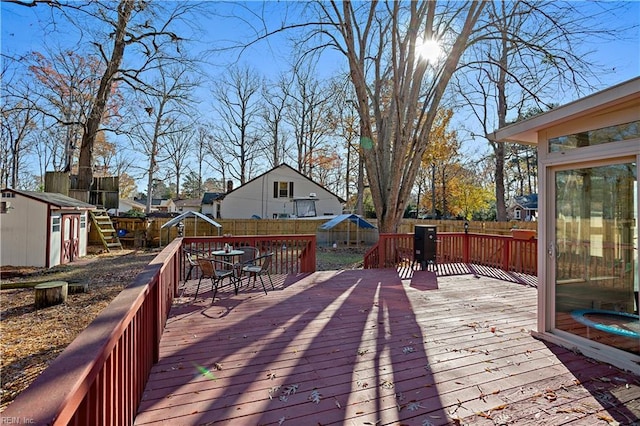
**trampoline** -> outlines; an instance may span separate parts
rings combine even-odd
[[[640,339],[640,324],[638,315],[624,312],[595,309],[582,309],[573,311],[571,314],[574,319],[582,324],[600,331],[631,338]]]

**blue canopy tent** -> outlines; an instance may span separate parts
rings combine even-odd
[[[351,228],[355,225],[355,244],[359,246],[361,242],[367,244],[374,244],[378,238],[377,228],[375,226],[356,214],[341,214],[324,223],[318,227],[318,234],[317,236],[318,244],[327,246],[334,244],[338,245],[341,241],[346,245],[350,245],[352,241],[352,232]]]

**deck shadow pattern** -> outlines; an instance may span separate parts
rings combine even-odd
[[[414,288],[393,269],[318,272],[290,279],[285,277],[274,278],[275,291],[242,291],[237,295],[228,290],[212,306],[210,297],[175,304],[161,341],[160,360],[153,368],[136,420],[135,425],[169,424],[294,424],[379,424],[434,425],[457,424],[594,424],[610,418],[613,423],[632,424],[640,394],[639,376],[591,360],[567,350],[534,339],[529,332],[536,324],[536,289],[519,283],[471,275],[436,277],[437,288]]]

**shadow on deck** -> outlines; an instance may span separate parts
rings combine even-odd
[[[210,290],[195,302],[189,297],[176,299],[160,345],[160,360],[153,368],[135,421],[135,425],[170,424],[292,424],[400,424],[413,425],[474,424],[564,424],[631,423],[640,417],[640,377],[532,338],[528,332],[536,326],[536,291],[526,277],[487,277],[485,269],[464,270],[465,265],[446,265],[450,270],[410,272],[410,278],[393,269],[379,269],[319,272],[294,276],[274,276],[275,289],[265,295],[260,286],[243,288],[237,296],[227,286],[212,305]],[[190,295],[196,281],[190,281],[185,296]],[[460,275],[441,276],[457,269]]]

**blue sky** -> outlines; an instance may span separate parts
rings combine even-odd
[[[77,33],[62,26],[65,21],[58,19],[59,27],[53,28],[49,24],[47,30],[59,30],[47,33],[43,27],[49,23],[50,11],[48,7],[41,5],[31,8],[0,2],[0,46],[3,54],[18,57],[32,51],[45,51],[45,43],[51,46],[74,47],[77,43]],[[608,70],[595,85],[600,89],[640,76],[640,1],[624,2],[627,11],[620,16],[612,17],[616,23],[628,27],[636,26],[626,34],[622,40],[610,41],[602,39],[590,39],[587,45],[587,50],[593,50],[592,62],[604,65]],[[290,46],[284,36],[279,36],[253,46],[244,52],[241,61],[249,63],[265,75],[273,77],[280,71],[289,68],[285,63],[289,55]],[[213,15],[202,16],[199,23],[203,31],[200,41],[200,49],[205,49],[214,45],[224,39],[231,40],[248,39],[254,34],[248,26],[243,26],[240,20],[225,18]],[[283,18],[288,7],[300,7],[302,3],[284,2],[268,2],[265,10],[268,21],[275,25]],[[345,70],[344,59],[334,52],[323,56],[324,61],[318,69],[327,77],[339,70]],[[228,2],[209,1],[208,6],[220,14],[230,16],[243,9]],[[212,73],[223,72],[227,63],[223,60],[217,60],[211,68]],[[248,6],[254,13],[263,14],[262,2],[248,2]],[[470,141],[467,150],[471,152],[485,147],[481,140],[476,142]],[[558,95],[563,98],[551,101],[563,104],[575,99],[575,94]],[[592,7],[597,10],[593,3],[581,3],[580,7]],[[460,114],[459,119],[464,120],[464,115]]]

